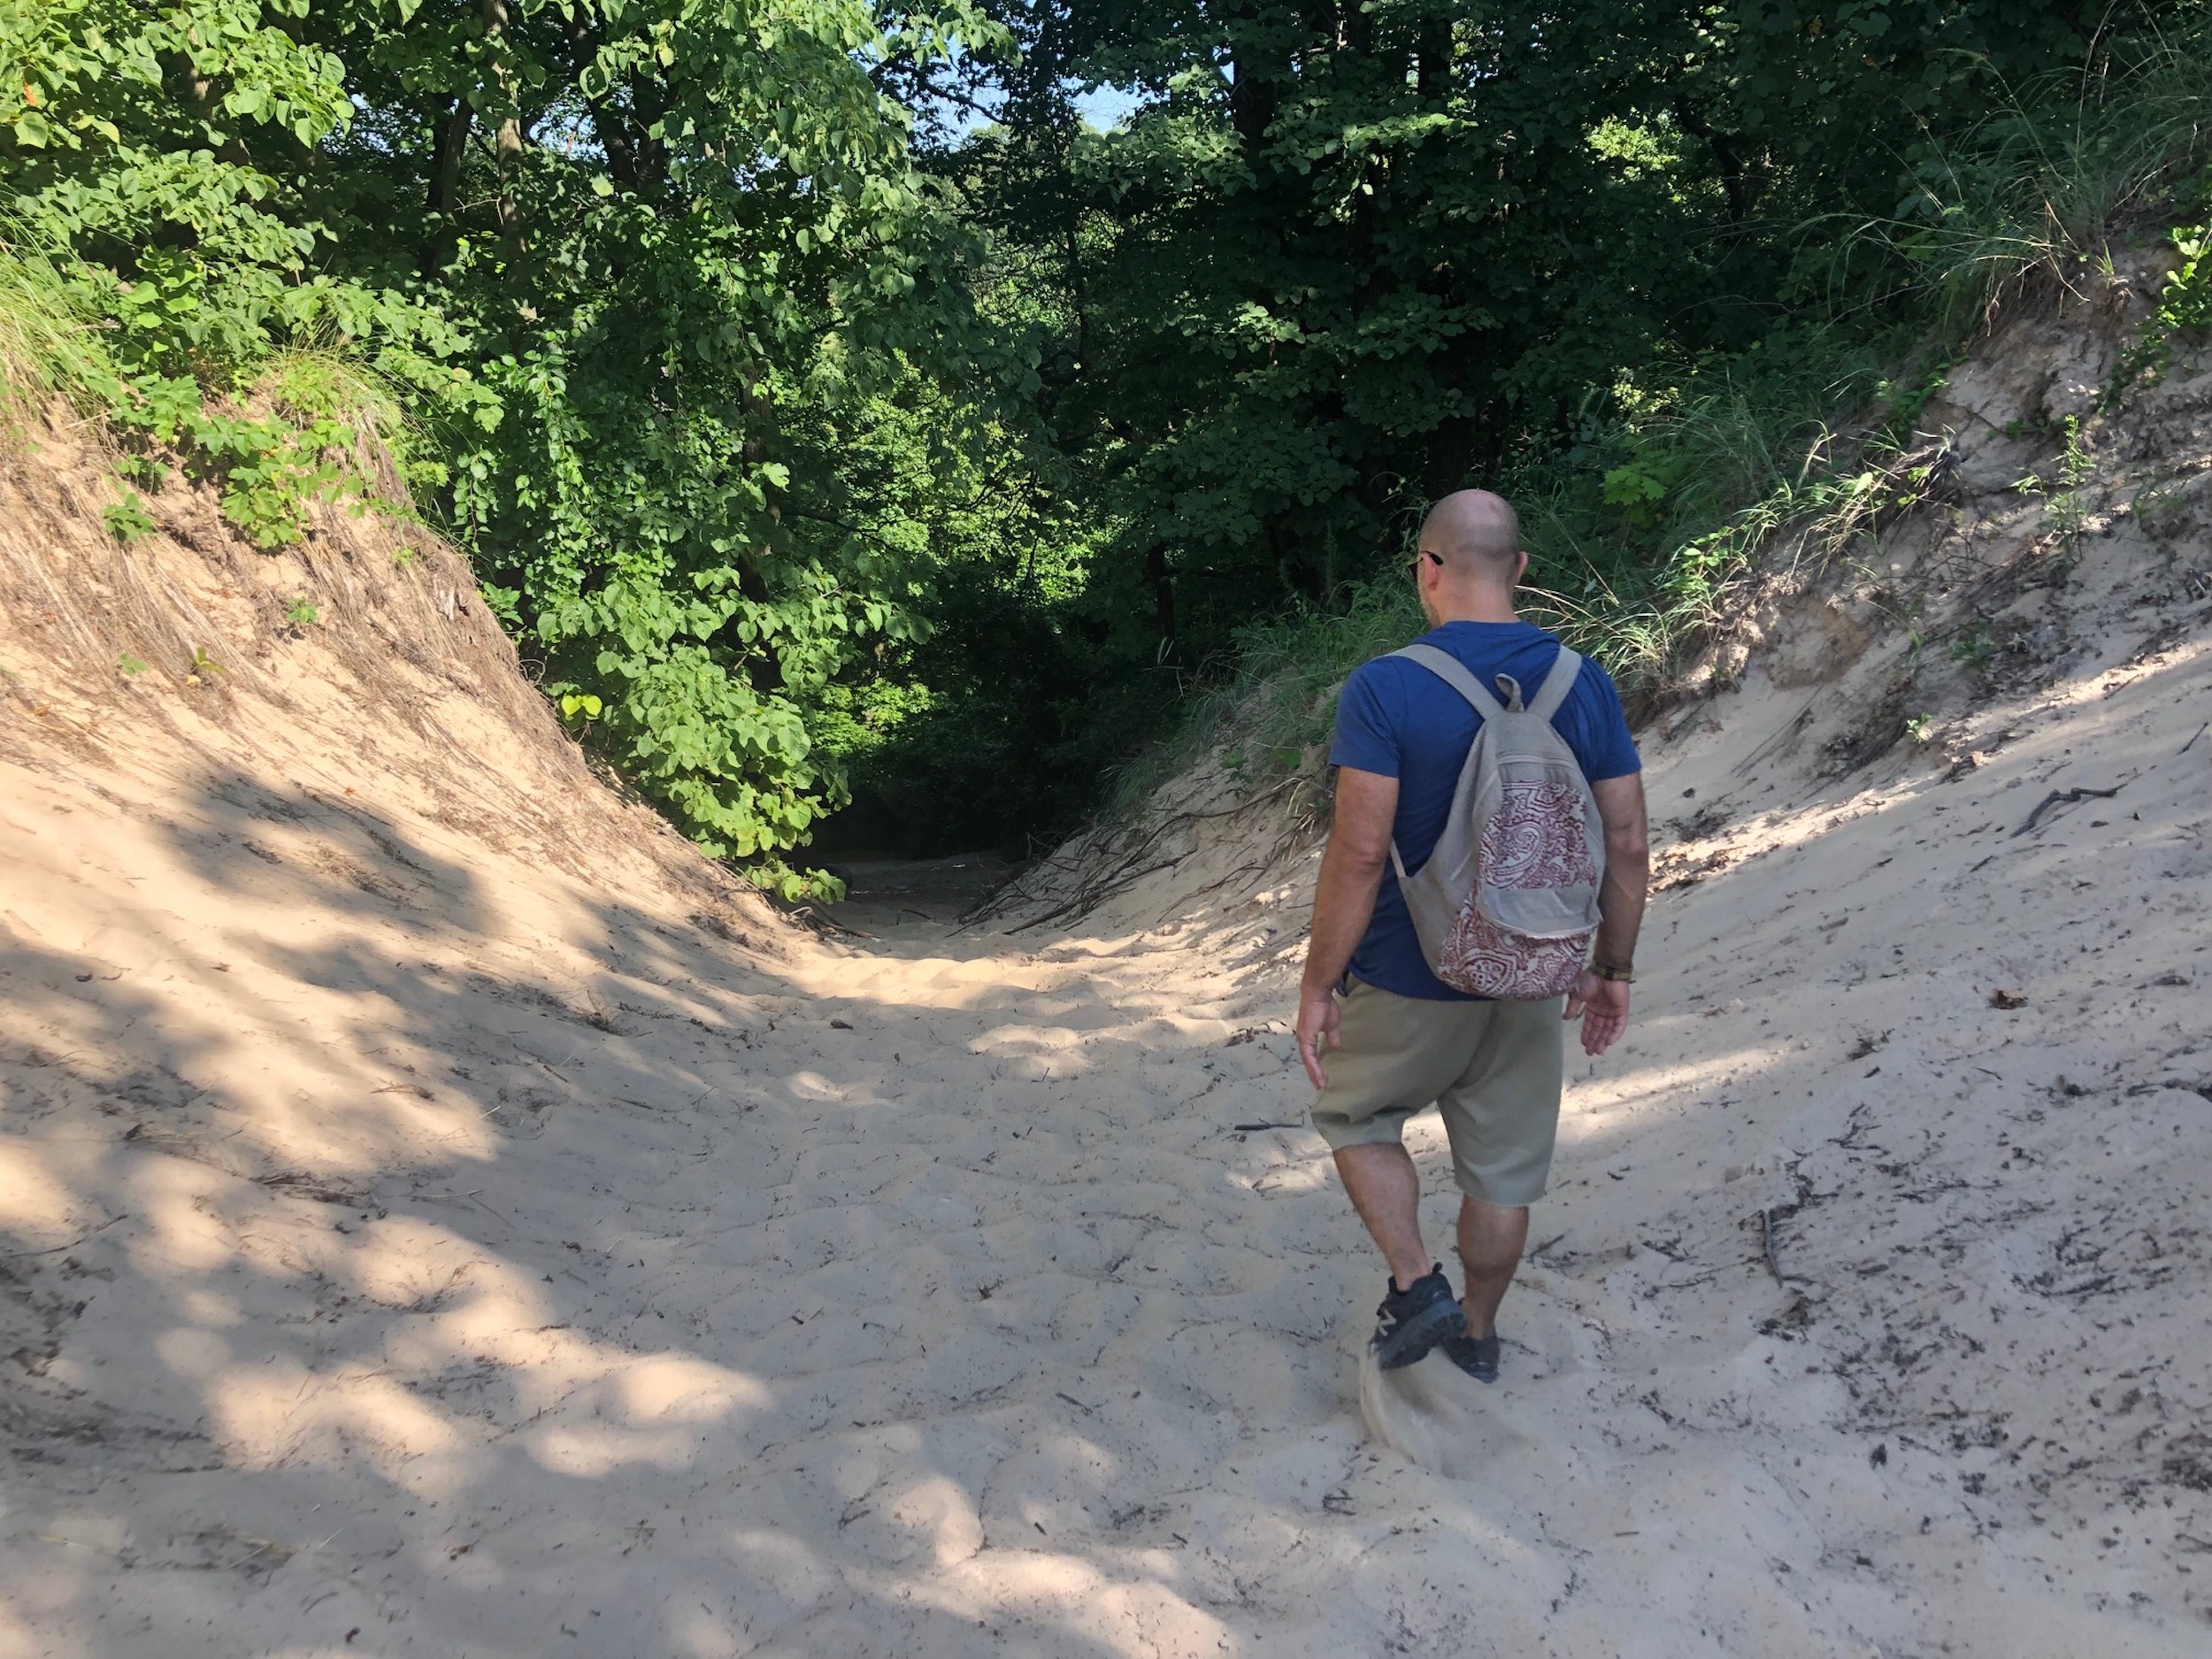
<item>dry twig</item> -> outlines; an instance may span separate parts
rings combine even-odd
[[[2111,798],[2116,795],[2122,785],[2107,789],[2078,787],[2063,791],[2053,790],[2034,808],[2021,826],[2012,833],[2015,839],[2034,829],[2045,812],[2055,804],[2077,803],[2086,798]]]

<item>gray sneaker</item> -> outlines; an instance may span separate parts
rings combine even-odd
[[[1463,1328],[1464,1316],[1439,1263],[1402,1293],[1392,1281],[1378,1311],[1379,1324],[1370,1346],[1380,1370],[1395,1370],[1416,1363],[1455,1328]]]

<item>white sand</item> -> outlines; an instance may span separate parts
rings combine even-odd
[[[19,749],[0,781],[0,1655],[2202,1655],[2212,1640],[2212,1314],[2205,1228],[2212,1182],[2212,641],[2188,543],[2153,545],[2123,521],[2062,587],[1999,597],[2047,632],[1994,681],[1938,686],[1940,741],[1822,783],[1829,741],[1864,728],[1907,646],[1850,604],[1782,595],[1739,689],[1689,710],[1652,748],[1652,791],[1667,854],[1656,902],[1625,1048],[1577,1074],[1534,1257],[1506,1309],[1506,1378],[1485,1391],[1434,1360],[1363,1386],[1357,1357],[1382,1276],[1308,1130],[1304,1096],[1286,1033],[1310,852],[1212,887],[1272,844],[1269,823],[1219,819],[1182,860],[1068,930],[973,936],[910,914],[828,945],[780,933],[464,692],[424,679],[409,695],[440,742],[380,723],[319,658],[219,711],[170,687],[99,703],[17,612],[0,649]],[[2033,533],[2037,503],[1983,512],[1982,567]],[[1907,547],[1921,570],[1961,555],[1947,519]],[[2015,833],[2044,795],[2119,787]],[[1441,1245],[1453,1201],[1438,1179],[1427,1210]],[[1440,1178],[1433,1121],[1414,1145]]]

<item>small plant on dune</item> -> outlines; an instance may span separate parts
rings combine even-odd
[[[2186,499],[2169,485],[2142,489],[2134,498],[2131,510],[2146,534],[2154,540],[2164,541],[2171,538],[2185,526],[2189,517],[2189,505]]]
[[[149,455],[127,454],[117,460],[115,469],[117,475],[127,482],[157,493],[166,486],[172,470],[168,465]]]
[[[192,655],[186,678],[187,685],[199,685],[206,676],[227,673],[227,670],[209,657],[204,647],[195,645],[192,649]]]
[[[2175,335],[2212,329],[2212,224],[2174,228],[2170,236],[2180,261],[2166,279],[2155,308],[2122,354],[2103,399],[2109,409],[2131,388],[2161,380],[2171,361]]]
[[[1909,741],[1916,747],[1924,747],[1930,740],[1934,718],[1932,714],[1923,713],[1909,718],[1905,724],[1905,733]]]
[[[2055,471],[2047,475],[2031,472],[2012,486],[2020,494],[2044,497],[2046,522],[2069,540],[2078,534],[2085,519],[2085,507],[2078,492],[2094,472],[2094,462],[2083,443],[2080,419],[2069,415],[2061,425],[2065,445]]]
[[[127,650],[119,655],[117,664],[119,672],[127,678],[133,678],[145,671],[150,664]]]
[[[284,614],[287,626],[296,633],[318,622],[319,617],[318,608],[303,595],[291,602],[287,607]]]
[[[102,516],[104,526],[112,538],[127,548],[154,532],[157,526],[134,491],[125,489],[122,499],[104,507]]]
[[[2069,415],[2063,422],[2064,447],[2056,478],[2059,488],[2046,502],[2046,517],[2061,534],[2070,538],[2080,533],[2086,513],[2079,490],[2093,473],[2095,465],[2083,444],[2080,419]]]
[[[1953,660],[1978,672],[1985,672],[1997,654],[1998,643],[1986,621],[1977,620],[1953,642],[1950,652]]]

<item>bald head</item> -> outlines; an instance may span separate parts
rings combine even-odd
[[[1433,504],[1423,524],[1419,538],[1420,551],[1440,557],[1446,577],[1502,583],[1509,588],[1519,576],[1520,533],[1517,513],[1502,497],[1487,491],[1471,489],[1447,495]]]

